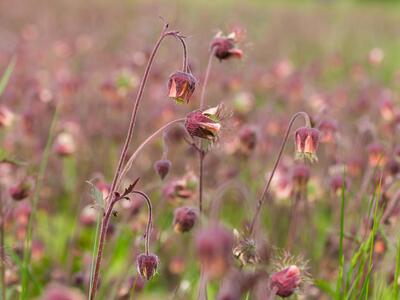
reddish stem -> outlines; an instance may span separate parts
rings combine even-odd
[[[271,173],[268,180],[265,185],[262,193],[258,201],[254,216],[249,229],[249,235],[253,234],[254,227],[260,213],[262,205],[265,200],[265,197],[269,189],[271,183],[280,161],[285,147],[292,127],[297,117],[301,116],[304,118],[307,127],[311,127],[311,123],[310,118],[307,113],[303,112],[296,112],[298,113],[294,114],[290,121],[288,126],[278,155]]]
[[[145,233],[145,251],[146,255],[149,255],[149,244],[152,227],[152,205],[150,199],[144,192],[138,191],[133,191],[132,193],[141,195],[146,201],[148,206],[148,220]]]
[[[91,300],[95,299],[100,269],[107,230],[113,207],[116,202],[115,193],[117,184],[120,178],[123,167],[127,154],[129,145],[132,139],[138,110],[148,78],[156,53],[165,37],[170,36],[174,36],[181,40],[182,44],[184,44],[183,39],[179,38],[179,35],[177,31],[167,31],[169,24],[165,24],[160,36],[153,49],[150,56],[143,76],[140,84],[132,112],[127,135],[122,150],[114,177],[112,181],[109,193],[109,197],[106,202],[105,207],[105,213],[101,222],[101,228],[99,242],[96,252],[96,259],[92,282],[91,291],[89,291],[89,299]],[[184,64],[187,64],[186,58],[186,48],[184,48]]]

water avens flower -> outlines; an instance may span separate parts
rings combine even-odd
[[[174,99],[178,103],[188,103],[195,90],[197,81],[193,75],[189,73],[179,71],[174,73],[169,77],[168,84],[169,98]]]
[[[211,44],[211,48],[214,52],[214,54],[219,60],[223,60],[228,59],[232,57],[235,57],[241,59],[243,56],[243,51],[239,49],[236,47],[237,41],[237,37],[235,32],[231,33],[227,36],[224,36],[220,31],[215,37],[212,42]]]
[[[148,254],[142,253],[137,257],[136,261],[138,273],[144,278],[148,280],[149,280],[156,274],[159,262],[158,257],[154,254]]]
[[[159,160],[154,163],[154,168],[156,172],[162,180],[167,176],[172,165],[171,161],[166,159],[161,159],[163,160]]]
[[[308,127],[302,127],[297,129],[295,133],[296,157],[296,159],[301,159],[305,158],[312,162],[316,162],[318,159],[316,155],[316,152],[318,148],[320,132],[317,129]]]

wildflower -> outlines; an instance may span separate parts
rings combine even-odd
[[[12,123],[13,122],[15,117],[13,112],[12,112],[5,106],[0,106],[0,128],[3,127],[9,127]]]
[[[205,272],[209,278],[218,278],[225,274],[231,264],[232,251],[234,240],[232,233],[220,225],[210,225],[197,233],[195,242],[197,255]]]
[[[379,65],[382,61],[384,57],[384,53],[382,49],[380,48],[374,48],[369,52],[368,59],[370,64],[374,66],[375,66]]]
[[[197,177],[191,172],[190,172],[180,179],[175,179],[167,183],[163,189],[163,194],[169,201],[174,202],[180,202],[180,200],[186,200],[192,198],[196,194],[197,184]]]
[[[145,254],[143,253],[138,256],[136,260],[138,273],[144,278],[148,280],[149,280],[156,274],[159,262],[158,257],[154,254]]]
[[[27,181],[22,181],[17,184],[11,187],[9,190],[10,195],[13,200],[18,201],[22,200],[28,197],[30,193],[31,189],[31,186],[29,182]]]
[[[169,94],[169,98],[174,99],[178,103],[188,103],[191,97],[195,90],[196,85],[196,81],[195,77],[191,74],[186,72],[178,72],[173,73],[169,78],[168,85]]]
[[[175,210],[174,215],[174,220],[173,222],[175,231],[179,233],[190,231],[196,223],[198,215],[195,209],[190,207],[180,207]]]
[[[334,194],[341,193],[343,186],[346,191],[349,187],[349,182],[347,178],[344,178],[342,174],[334,174],[330,179],[330,187]]]
[[[318,128],[321,133],[321,138],[320,138],[322,143],[330,143],[334,142],[335,138],[335,134],[337,130],[337,122],[334,120],[328,119],[324,119],[326,120],[322,120],[318,127]]]
[[[302,158],[306,158],[312,162],[314,162],[318,160],[316,153],[319,143],[319,139],[320,133],[318,129],[307,127],[302,127],[297,129],[295,133],[296,157],[296,159]]]
[[[270,286],[272,290],[275,290],[275,294],[283,298],[290,297],[296,290],[300,286],[301,280],[301,273],[300,268],[295,265],[292,265],[288,267],[271,275],[270,282]]]
[[[239,49],[236,47],[237,41],[237,36],[235,32],[232,33],[227,36],[223,36],[222,32],[219,32],[215,37],[212,42],[211,44],[211,48],[214,52],[216,57],[220,60],[228,59],[232,57],[235,57],[241,59],[243,56],[243,51]]]
[[[63,157],[71,156],[71,155],[75,153],[76,149],[76,145],[74,137],[69,133],[65,132],[63,132],[58,135],[55,140],[54,149],[57,154]]]
[[[246,155],[250,154],[255,148],[257,143],[257,133],[255,128],[250,126],[244,126],[239,132],[239,138],[240,152]]]
[[[383,145],[377,142],[374,142],[367,146],[369,164],[373,167],[384,164],[386,160],[385,149]]]
[[[294,189],[297,191],[306,191],[308,182],[310,177],[310,169],[307,165],[303,164],[298,164],[294,166],[292,174],[292,177],[294,185]]]
[[[163,160],[159,160],[154,163],[154,168],[156,172],[162,180],[166,177],[169,172],[170,169],[172,164],[170,163],[172,162],[166,159],[161,159]]]
[[[224,111],[225,105],[221,104],[217,106],[203,111],[198,110],[190,113],[186,116],[185,127],[189,133],[193,137],[197,137],[208,140],[213,141],[217,139],[221,129],[221,122],[223,118]]]

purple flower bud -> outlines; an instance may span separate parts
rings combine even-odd
[[[224,36],[220,33],[218,33],[216,37],[214,39],[211,44],[211,50],[212,48],[215,52],[215,56],[220,60],[228,59],[232,57],[235,57],[241,59],[243,56],[243,51],[239,49],[235,46],[237,42],[235,33],[233,33],[227,36]]]
[[[301,273],[300,268],[294,265],[292,265],[284,269],[271,275],[270,282],[270,286],[272,290],[275,290],[276,294],[281,297],[284,298],[291,296],[299,286],[301,282]]]
[[[174,215],[174,219],[173,223],[174,225],[174,230],[179,233],[187,232],[191,230],[195,224],[197,220],[198,215],[196,209],[189,207],[180,207],[175,210]]]
[[[196,81],[195,77],[191,74],[186,72],[176,72],[170,76],[168,83],[169,97],[179,103],[188,103],[191,97],[195,90],[196,85]]]
[[[10,188],[9,191],[11,198],[16,201],[20,201],[28,197],[30,193],[31,189],[31,185],[26,181],[22,181],[15,185]]]
[[[167,176],[172,165],[170,160],[165,159],[161,159],[163,160],[159,160],[154,163],[154,168],[156,172],[162,180]]]
[[[145,254],[143,253],[138,256],[136,260],[138,273],[144,278],[148,280],[149,280],[156,274],[158,266],[159,261],[157,256],[154,254]]]
[[[232,233],[220,225],[210,225],[197,233],[196,240],[195,242],[197,255],[204,270],[209,278],[217,278],[222,276],[228,269],[232,261],[232,250],[234,243],[234,238]]]

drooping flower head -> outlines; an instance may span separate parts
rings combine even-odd
[[[154,254],[148,254],[142,253],[137,257],[136,261],[138,273],[144,278],[148,280],[149,280],[156,274],[159,262],[158,257]]]
[[[188,103],[195,90],[197,80],[195,78],[192,74],[185,72],[178,71],[172,74],[169,78],[168,84],[169,98],[174,99],[178,103]]]
[[[318,159],[316,155],[316,152],[318,148],[320,132],[317,129],[308,127],[302,127],[297,129],[295,133],[296,157],[296,159],[307,159],[312,162],[316,162]]]
[[[172,165],[171,161],[166,159],[163,159],[159,160],[154,163],[154,168],[156,172],[162,180],[167,176]]]
[[[222,32],[218,32],[218,33],[214,38],[211,44],[211,48],[214,52],[215,56],[220,60],[230,59],[228,58],[235,57],[241,59],[243,56],[243,51],[240,49],[236,47],[237,41],[237,33],[233,32],[226,36],[224,36]]]

